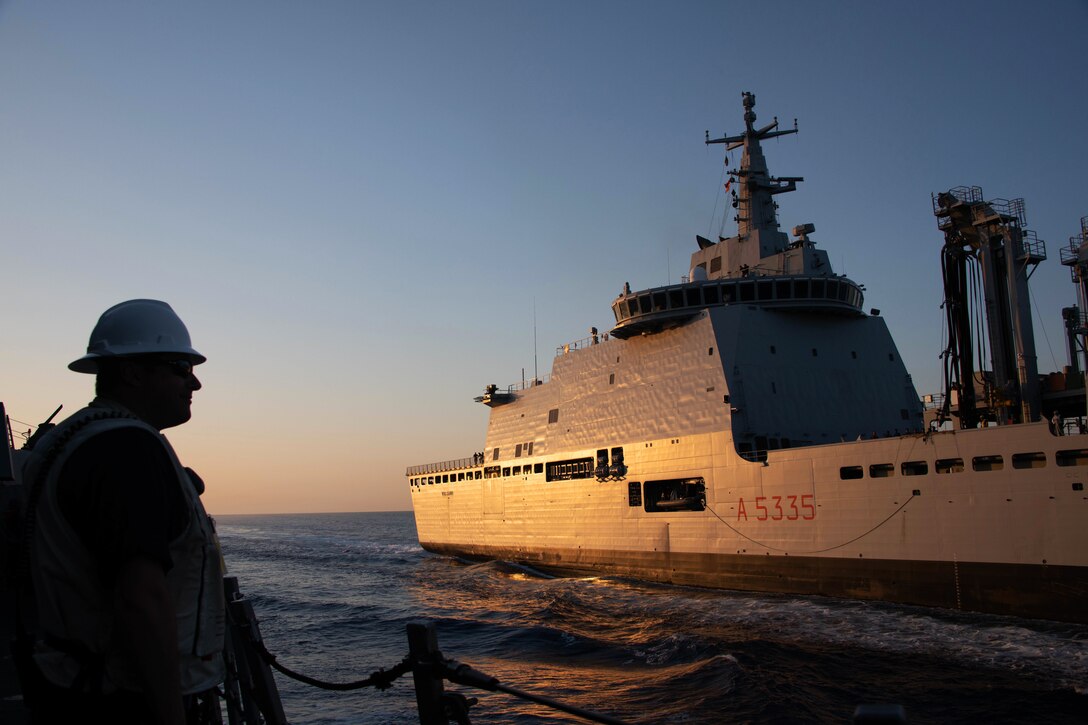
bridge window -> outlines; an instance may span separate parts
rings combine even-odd
[[[794,281],[794,296],[797,298],[809,298],[809,280],[805,279]]]
[[[563,461],[547,462],[547,481],[564,480],[588,478],[592,477],[593,473],[593,458],[584,458]]]
[[[1056,462],[1058,466],[1083,466],[1088,465],[1088,450],[1084,449],[1066,450],[1057,451],[1056,456]]]
[[[767,301],[773,299],[773,287],[771,281],[760,281],[757,286],[758,299],[762,301]]]
[[[700,287],[689,287],[685,290],[686,298],[686,306],[699,306],[702,304],[700,292]]]
[[[1028,453],[1021,453],[1013,454],[1012,459],[1012,465],[1014,469],[1043,468],[1046,466],[1046,455],[1042,452],[1032,452]]]
[[[816,298],[823,298],[825,289],[825,280],[811,280],[811,297]]]
[[[904,476],[927,475],[928,473],[928,463],[925,461],[909,461],[901,463],[901,471]]]
[[[745,302],[754,301],[755,297],[755,285],[750,282],[739,284],[740,292],[740,301]]]
[[[684,289],[675,289],[669,291],[669,307],[673,309],[679,309],[685,307],[684,296]]]
[[[939,459],[935,461],[935,472],[938,474],[956,473],[964,471],[964,465],[963,458],[955,458]]]
[[[720,293],[720,287],[716,285],[705,287],[704,288],[703,292],[705,303],[709,305],[714,305],[719,304],[721,300]]]
[[[643,294],[638,297],[639,311],[644,314],[650,313],[652,311],[650,295],[648,294]]]
[[[974,471],[996,471],[1004,468],[1002,455],[990,455],[988,456],[977,456],[972,459],[972,467]]]
[[[844,466],[840,468],[840,480],[846,480],[861,479],[864,475],[863,468],[860,466]]]
[[[661,311],[665,311],[667,308],[666,294],[663,292],[656,292],[652,294],[653,308],[654,312]]]

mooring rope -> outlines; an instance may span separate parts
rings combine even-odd
[[[374,687],[379,690],[388,689],[396,679],[411,671],[413,664],[411,659],[407,657],[388,671],[383,668],[378,670],[365,679],[346,683],[336,683],[320,680],[294,671],[279,663],[275,655],[269,652],[262,641],[257,641],[252,643],[266,663],[289,678],[322,689],[337,691],[346,691]]]

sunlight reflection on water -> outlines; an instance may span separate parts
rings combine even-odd
[[[230,564],[254,602],[268,646],[299,670],[341,682],[398,662],[406,653],[405,624],[422,618],[436,623],[441,651],[515,687],[635,722],[708,724],[726,721],[847,720],[857,703],[894,702],[907,706],[910,723],[987,720],[999,711],[1006,720],[1071,721],[1088,711],[1084,690],[1088,677],[1088,630],[1082,627],[850,601],[702,590],[598,577],[563,578],[539,574],[531,568],[502,562],[467,563],[423,553],[414,542],[410,515],[357,514],[337,517],[246,517],[240,527],[225,521],[221,531]],[[408,678],[389,691],[329,695],[286,681],[281,686],[292,724],[418,722]],[[580,722],[506,696],[450,687],[481,699],[472,712],[473,723]]]

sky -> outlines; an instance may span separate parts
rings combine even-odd
[[[783,230],[810,221],[837,271],[866,286],[866,308],[880,308],[921,394],[940,392],[943,343],[938,232],[930,194],[965,185],[982,187],[985,198],[1025,199],[1028,226],[1046,243],[1048,256],[1031,278],[1039,367],[1043,373],[1068,365],[1060,309],[1076,303],[1076,291],[1058,256],[1087,215],[1088,2],[859,2],[419,1],[376,2],[0,0],[0,331],[0,397],[19,430],[43,420],[59,405],[72,414],[92,397],[93,377],[69,372],[102,310],[128,298],[167,300],[187,324],[196,349],[206,355],[190,423],[166,432],[182,459],[206,480],[205,505],[212,514],[406,510],[411,507],[405,468],[482,451],[489,409],[472,401],[489,382],[502,386],[549,372],[556,347],[612,326],[610,304],[628,281],[635,290],[680,281],[699,235],[735,234],[733,221],[721,222],[723,146],[706,146],[703,138],[742,131],[741,92],[755,92],[758,124],[797,121],[799,133],[764,142],[771,172],[804,178],[797,192],[776,197]]]

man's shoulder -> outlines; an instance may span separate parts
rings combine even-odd
[[[163,450],[163,443],[159,435],[147,427],[137,424],[133,420],[133,425],[116,425],[101,431],[88,431],[92,434],[77,445],[76,451],[84,454],[100,452],[106,455],[113,453],[123,453],[129,455],[137,451]]]

